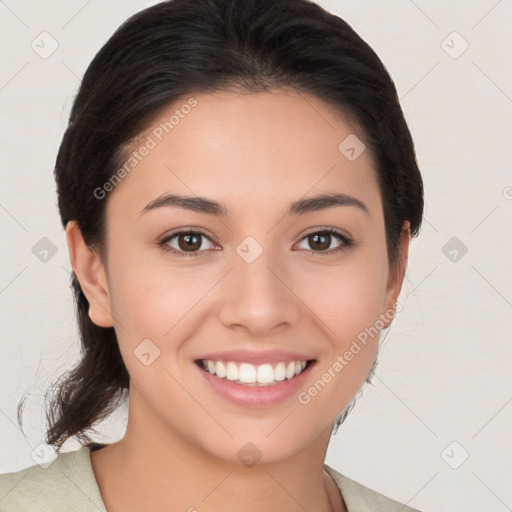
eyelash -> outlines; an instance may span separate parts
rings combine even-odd
[[[334,249],[326,251],[307,251],[314,255],[329,255],[347,250],[355,246],[355,243],[352,239],[332,228],[326,228],[308,233],[301,238],[301,242],[309,236],[317,234],[334,236],[342,243]],[[180,235],[199,235],[203,236],[215,244],[216,242],[212,240],[209,235],[202,231],[197,229],[192,230],[184,230],[176,232],[166,237],[159,242],[159,246],[164,250],[174,255],[185,257],[195,257],[200,255],[205,250],[201,250],[190,252],[179,251],[169,246],[167,242]]]

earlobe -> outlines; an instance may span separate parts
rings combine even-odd
[[[399,267],[396,272],[390,274],[386,292],[385,309],[383,313],[386,328],[390,325],[394,317],[395,304],[397,303],[400,293],[407,265],[409,245],[411,237],[410,230],[410,223],[407,219],[402,226],[401,240],[399,249],[400,251],[400,256]]]
[[[66,226],[66,237],[71,265],[76,275],[82,289],[89,303],[89,316],[93,323],[101,327],[113,327],[113,318],[111,312],[111,304],[105,269],[99,254],[88,247],[84,240],[80,229],[75,221],[69,221]]]

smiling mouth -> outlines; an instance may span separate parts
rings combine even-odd
[[[281,382],[290,380],[299,375],[316,362],[315,359],[304,361],[285,361],[273,364],[267,363],[259,365],[255,365],[248,363],[241,363],[230,361],[218,361],[199,359],[194,362],[204,371],[221,379],[230,381],[234,383],[246,386],[270,386],[278,384]]]

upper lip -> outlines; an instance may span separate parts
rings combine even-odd
[[[209,353],[202,356],[199,360],[228,361],[243,363],[247,363],[255,365],[260,365],[266,363],[274,363],[294,361],[302,361],[306,362],[315,358],[294,352],[281,350],[263,351],[254,351],[237,349],[221,352]]]

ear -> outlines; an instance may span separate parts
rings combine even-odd
[[[104,266],[98,253],[92,250],[86,245],[76,221],[69,221],[66,226],[66,237],[71,265],[75,273],[83,291],[89,303],[89,316],[93,323],[101,327],[111,327],[114,325],[111,310],[111,303],[106,274]]]
[[[410,228],[410,223],[407,219],[403,225],[400,239],[399,250],[399,265],[395,272],[390,272],[385,296],[384,307],[381,316],[386,329],[390,325],[394,317],[395,311],[395,305],[398,301],[398,297],[400,293],[407,265],[409,245],[411,239]],[[392,310],[393,314],[390,313]]]

